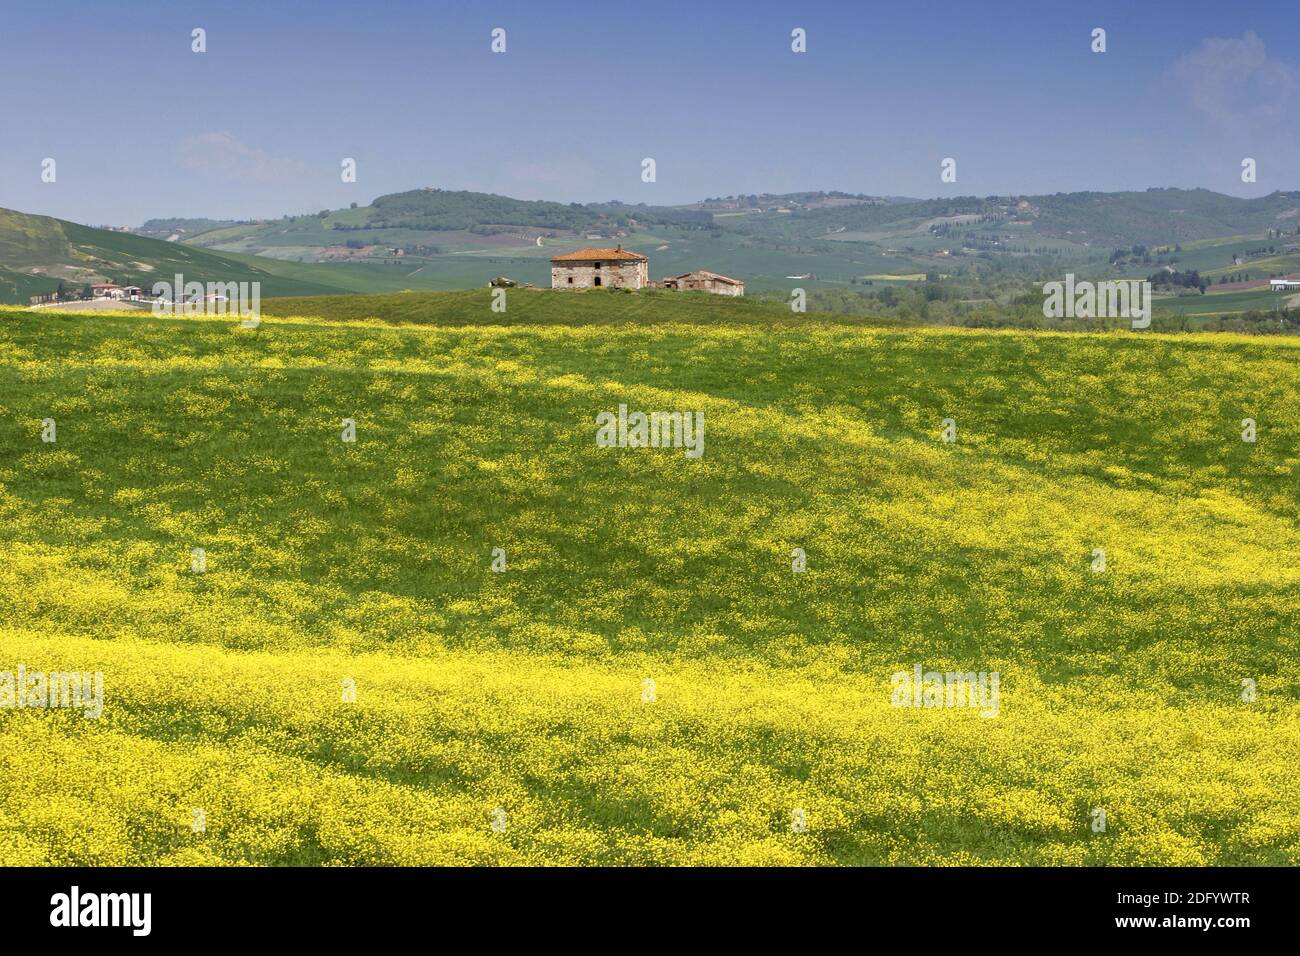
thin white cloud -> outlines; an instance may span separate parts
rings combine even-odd
[[[207,132],[187,137],[179,146],[180,163],[183,168],[208,174],[224,180],[269,183],[298,179],[312,175],[311,166],[299,160],[271,156],[261,149],[247,146],[230,132]]]
[[[513,181],[519,181],[535,183],[559,183],[571,178],[573,174],[572,165],[564,163],[529,162],[507,162],[505,166],[506,174]]]
[[[1268,55],[1263,40],[1252,30],[1240,38],[1206,38],[1197,48],[1178,59],[1170,69],[1170,76],[1189,107],[1221,129],[1244,130],[1264,124],[1294,121],[1300,102],[1300,68]]]

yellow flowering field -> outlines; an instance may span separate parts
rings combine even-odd
[[[709,322],[691,314],[697,300],[512,292],[508,318],[492,316],[483,290],[449,295],[434,317],[409,306],[398,322],[301,300],[250,330],[232,319],[0,312],[0,864],[321,865],[402,864],[1294,864],[1299,862],[1300,634],[1300,343],[1224,335],[1078,334],[909,328],[782,314],[756,303],[708,303]],[[601,447],[596,416],[620,408],[702,414],[703,454],[676,447]],[[102,714],[5,697],[5,673],[102,673]],[[900,701],[898,679],[916,673],[996,675],[992,709]]]

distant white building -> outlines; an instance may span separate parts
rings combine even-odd
[[[1278,291],[1286,289],[1300,289],[1300,279],[1270,279],[1270,286],[1271,290]]]

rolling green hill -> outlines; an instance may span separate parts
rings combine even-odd
[[[371,205],[268,221],[152,220],[140,236],[0,210],[0,302],[22,303],[32,294],[103,278],[146,285],[179,271],[200,281],[262,281],[264,296],[475,288],[502,273],[524,284],[549,285],[548,257],[583,245],[620,243],[650,257],[653,279],[702,267],[742,278],[753,292],[785,292],[794,286],[826,290],[947,276],[969,288],[964,297],[978,300],[988,279],[1041,280],[1071,271],[1086,275],[1149,274],[1167,264],[1203,269],[1211,280],[1238,273],[1256,278],[1300,269],[1300,253],[1286,253],[1300,226],[1300,193],[1279,193],[1249,201],[1201,190],[1152,189],[1144,192],[889,201],[830,193],[804,193],[730,201],[713,200],[687,208],[523,201],[482,193],[424,189],[378,197]],[[1159,256],[1140,254],[1112,269],[1107,263],[1113,248],[1163,249]],[[152,235],[177,235],[186,228],[182,242],[163,242]],[[1256,255],[1269,242],[1275,253]]]
[[[103,674],[102,715],[30,707],[0,712],[0,865],[251,864],[834,864],[1293,865],[1299,862],[1300,570],[1300,345],[1223,335],[1063,334],[898,328],[777,314],[773,306],[712,297],[510,292],[503,316],[482,290],[445,295],[279,300],[256,330],[229,320],[0,311],[0,642],[10,667]],[[703,415],[703,455],[668,447],[600,447],[596,415],[619,407]],[[898,696],[914,670],[998,677],[999,697]],[[1244,417],[1259,422],[1256,442],[1241,440]]]
[[[1022,242],[1051,239],[1105,248],[1185,242],[1281,228],[1294,235],[1300,227],[1300,192],[1278,192],[1256,199],[1241,199],[1201,189],[1151,189],[1140,192],[1097,193],[1090,192],[1018,197],[960,197],[875,205],[860,204],[816,209],[775,216],[747,216],[736,221],[734,229],[788,240],[833,237],[839,230],[851,234],[899,239],[932,231],[948,240],[992,235],[1017,237]]]
[[[168,242],[124,232],[99,229],[51,218],[0,209],[0,303],[26,304],[32,295],[56,291],[60,285],[73,290],[93,281],[112,281],[149,287],[160,281],[171,281],[178,272],[188,281],[213,282],[260,282],[262,297],[350,292],[390,292],[446,286],[432,275],[420,276],[418,264],[395,263],[387,266],[364,266],[345,263],[301,263],[207,249],[179,242]],[[480,270],[488,278],[495,263],[484,262]]]
[[[1294,236],[1300,227],[1300,193],[1280,193],[1248,201],[1204,190],[1154,189],[1139,192],[901,200],[836,193],[802,193],[714,199],[681,208],[523,201],[485,193],[424,189],[378,197],[368,206],[252,223],[189,223],[185,242],[207,248],[304,262],[341,261],[391,268],[404,264],[431,288],[465,288],[502,273],[536,284],[547,284],[546,257],[585,245],[618,241],[650,257],[654,278],[702,267],[744,278],[753,289],[789,289],[794,275],[808,288],[835,288],[894,276],[956,275],[974,279],[1009,270],[1031,277],[1058,275],[1064,270],[1103,273],[1111,250],[1136,246],[1187,246],[1230,239],[1257,243],[1268,229]],[[145,230],[171,229],[181,221],[148,222]]]

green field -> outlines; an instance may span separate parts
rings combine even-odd
[[[275,301],[256,330],[222,319],[0,312],[0,670],[103,672],[105,710],[98,720],[65,709],[0,709],[0,864],[1296,864],[1300,859],[1298,634],[1300,630],[1300,345],[1238,336],[938,330],[790,314],[783,306],[705,296],[510,291],[506,313],[492,313],[487,291]],[[633,409],[704,413],[705,450],[597,447],[595,416],[624,404]],[[961,708],[892,706],[892,675],[926,670],[999,674],[997,715]],[[1241,441],[1245,417],[1258,422],[1258,441]],[[356,420],[356,443],[341,441],[342,419]],[[43,419],[57,421],[57,442],[41,441]],[[206,572],[192,572],[192,548],[206,550]],[[792,549],[806,550],[807,571],[792,571]],[[944,418],[955,419],[956,442],[941,441]]]
[[[320,317],[335,321],[446,325],[538,326],[658,324],[668,316],[673,323],[714,325],[807,326],[807,316],[793,314],[787,306],[754,299],[732,298],[705,293],[656,290],[622,291],[595,290],[569,291],[514,289],[508,291],[506,312],[493,312],[491,290],[482,289],[451,292],[374,295],[283,297],[264,302],[261,314],[276,317]],[[858,317],[826,315],[820,321],[854,325],[897,325]]]
[[[1232,315],[1253,311],[1268,312],[1285,306],[1287,301],[1295,295],[1294,291],[1289,294],[1279,294],[1266,287],[1262,288],[1216,293],[1211,286],[1204,295],[1192,295],[1159,297],[1154,300],[1155,308],[1168,310],[1178,314],[1194,316]]]

